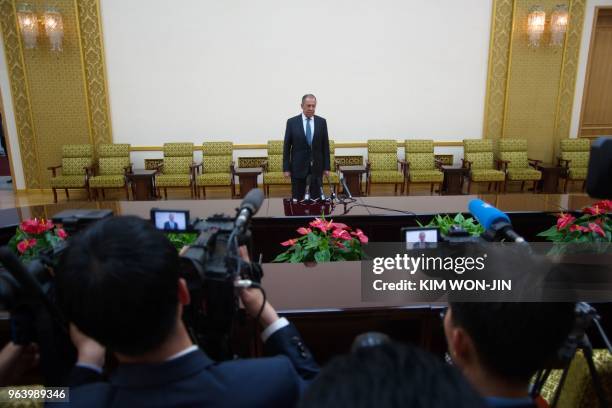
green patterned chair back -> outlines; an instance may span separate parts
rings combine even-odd
[[[130,165],[130,144],[100,144],[98,147],[98,157],[99,175],[120,175],[124,174],[124,169]]]
[[[397,140],[368,140],[368,160],[370,163],[370,169],[374,171],[381,170],[397,170]]]
[[[590,148],[590,143],[588,139],[563,139],[560,144],[561,148],[561,158],[565,160],[570,160],[569,167],[572,168],[584,168],[588,167]]]
[[[463,140],[465,160],[472,162],[471,169],[494,169],[493,150],[492,140],[468,139]]]
[[[204,173],[230,173],[230,168],[233,158],[233,142],[203,142],[203,169]]]
[[[193,143],[165,143],[163,151],[164,151],[163,174],[190,174],[190,167],[193,162]]]
[[[283,172],[283,147],[284,141],[273,140],[268,142],[268,172]]]
[[[502,160],[509,161],[508,168],[528,168],[529,166],[527,149],[528,145],[526,139],[499,139],[499,158]]]
[[[410,170],[435,170],[435,161],[433,140],[405,140],[405,155],[406,161],[410,163]]]
[[[93,149],[92,145],[86,144],[71,144],[62,146],[62,175],[84,175],[85,171],[84,168],[93,165]]]
[[[335,172],[336,171],[335,160],[335,143],[333,140],[329,140],[330,161],[330,170],[331,172]]]

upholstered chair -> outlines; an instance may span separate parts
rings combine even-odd
[[[402,195],[404,190],[404,160],[398,160],[397,153],[397,140],[368,140],[368,157],[366,163],[366,191],[369,196],[372,184],[394,184],[394,191],[397,195],[398,186],[400,186]]]
[[[406,189],[408,196],[410,193],[410,184],[430,184],[430,194],[433,194],[435,185],[437,185],[440,193],[444,176],[435,160],[433,140],[405,140],[405,167]]]
[[[499,160],[502,166],[502,170],[506,173],[506,178],[504,184],[504,191],[508,190],[506,185],[510,182],[521,181],[521,192],[524,192],[525,183],[530,180],[533,184],[533,192],[535,193],[537,189],[537,182],[541,179],[542,175],[540,171],[535,168],[542,160],[528,159],[528,144],[526,139],[503,139],[498,140],[499,154]]]
[[[98,162],[94,169],[94,176],[90,177],[89,184],[95,197],[98,198],[98,191],[100,190],[103,198],[105,195],[105,189],[116,189],[121,188],[125,190],[126,199],[129,199],[129,191],[128,187],[127,176],[132,170],[132,166],[130,162],[130,144],[100,144],[97,149],[98,157]]]
[[[235,178],[233,156],[233,142],[203,142],[203,162],[197,166],[196,175],[196,195],[200,198],[200,187],[202,195],[206,199],[206,187],[221,186],[226,186],[231,187],[231,193],[232,199],[235,195]]]
[[[565,180],[564,185],[564,192],[567,193],[569,181],[583,181],[582,190],[584,190],[585,186],[589,160],[590,150],[590,141],[585,138],[579,138],[577,139],[563,139],[560,143],[560,155],[558,158],[558,165],[564,168],[562,178]]]
[[[267,159],[263,165],[263,185],[266,196],[269,196],[270,190],[270,186],[281,185],[291,185],[291,178],[284,177],[283,166],[283,147],[284,141],[280,140],[273,140],[268,141],[267,154]]]
[[[54,202],[57,203],[57,189],[65,189],[66,199],[70,199],[68,189],[85,189],[87,193],[88,201],[91,197],[89,187],[89,179],[93,172],[93,147],[89,144],[71,144],[62,146],[62,165],[47,167],[52,173],[52,177],[50,181],[54,198]],[[61,175],[56,174],[58,169],[61,169]]]
[[[331,184],[334,191],[338,191],[339,179],[340,179],[339,174],[339,167],[336,161],[335,154],[335,144],[334,140],[329,140],[330,162],[330,166],[329,181],[323,176],[323,186],[324,190],[328,195],[328,190],[327,183]]]
[[[468,195],[471,191],[471,187],[472,183],[488,182],[489,192],[493,183],[498,191],[501,185],[505,180],[505,173],[499,169],[499,162],[497,167],[494,160],[493,147],[492,140],[480,139],[463,139],[464,153],[463,166],[468,169]]]
[[[155,182],[158,198],[160,195],[160,191],[163,187],[164,193],[164,198],[167,198],[167,188],[189,188],[192,199],[194,196],[194,173],[197,166],[193,161],[193,143],[165,143],[163,149],[164,158],[162,163],[158,168],[158,172],[155,177]]]

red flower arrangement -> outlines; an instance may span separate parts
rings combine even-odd
[[[33,218],[23,221],[16,230],[16,234],[12,237],[8,244],[10,249],[15,253],[24,261],[28,261],[38,256],[41,251],[51,249],[63,241],[67,239],[68,235],[62,228],[57,227],[49,220]]]
[[[585,243],[594,242],[607,243],[612,242],[612,221],[608,214],[612,211],[612,200],[603,200],[592,205],[592,206],[583,208],[581,216],[577,217],[567,213],[561,213],[557,219],[556,225],[538,234],[538,236],[546,237],[547,240],[558,243],[567,243],[574,242]]]
[[[352,230],[350,227],[342,223],[334,223],[333,220],[328,221],[323,217],[316,219],[309,223],[309,227],[301,227],[296,230],[301,236],[283,242],[279,245],[289,248],[274,259],[274,262],[289,262],[293,263],[310,262],[324,262],[362,259],[363,255],[362,244],[368,243],[368,237],[359,229]]]

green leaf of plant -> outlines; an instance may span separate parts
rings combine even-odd
[[[315,253],[314,255],[315,261],[320,262],[329,262],[330,260],[330,251],[326,249],[327,250],[322,250]]]

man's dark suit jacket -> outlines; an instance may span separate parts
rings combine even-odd
[[[176,230],[178,229],[178,225],[175,221],[174,224],[174,228],[172,228],[170,222],[168,221],[167,220],[164,224],[164,230]]]
[[[326,120],[318,116],[314,115],[314,133],[312,143],[312,150],[308,143],[306,137],[302,118],[302,114],[287,120],[286,130],[284,139],[283,162],[283,172],[291,172],[291,178],[306,178],[311,160],[313,162],[311,171],[313,176],[318,177],[322,176],[323,171],[330,170],[330,155],[328,133]]]
[[[70,401],[73,406],[96,407],[291,407],[295,405],[308,381],[316,376],[320,369],[305,346],[296,328],[290,324],[274,333],[265,343],[265,352],[273,357],[238,360],[216,363],[203,352],[198,350],[171,361],[159,364],[121,364],[110,376],[110,382],[104,382],[101,376],[92,370],[76,366],[72,374]]]

